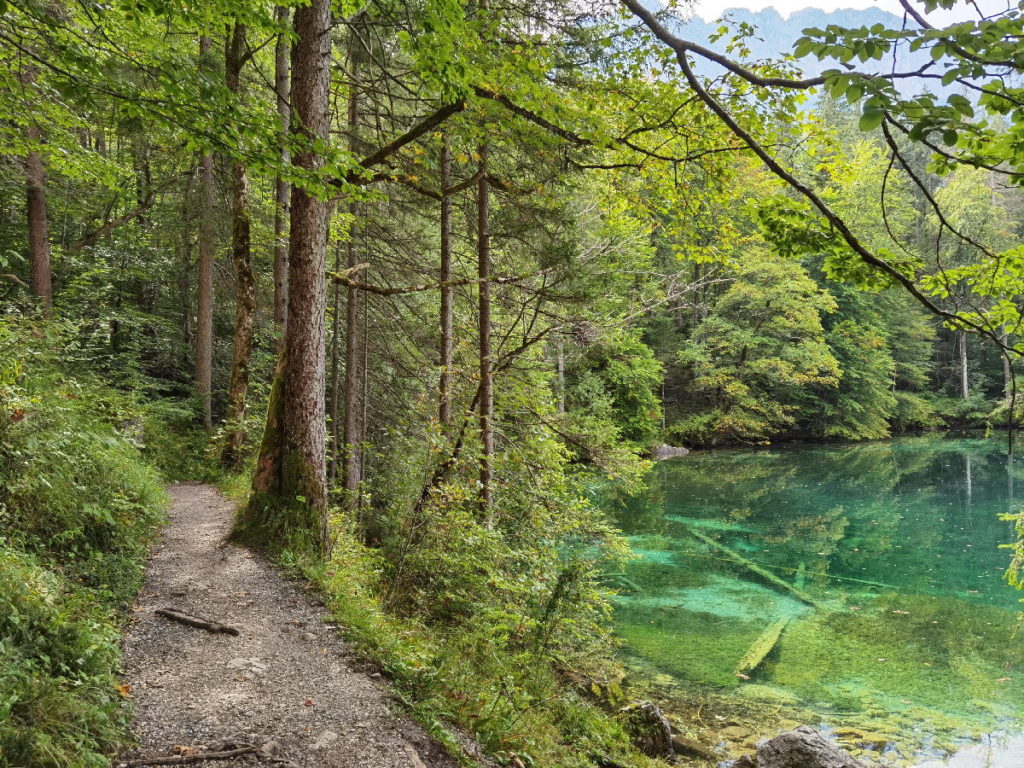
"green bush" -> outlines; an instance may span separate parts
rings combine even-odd
[[[146,545],[165,500],[157,472],[146,464],[136,444],[143,416],[129,395],[117,392],[85,374],[75,375],[75,350],[66,329],[54,324],[42,326],[10,318],[0,320],[0,755],[4,763],[29,768],[108,765],[107,757],[124,741],[125,725],[115,675],[118,663],[118,611],[131,600],[141,581]]]
[[[18,766],[107,766],[106,755],[115,750],[123,738],[124,720],[114,674],[117,664],[117,634],[111,613],[94,602],[85,590],[76,589],[58,574],[39,565],[34,559],[0,544],[0,754],[7,764]]]
[[[198,424],[197,411],[191,402],[169,399],[155,399],[144,406],[142,424],[143,456],[159,470],[161,475],[168,481],[197,481],[214,482],[220,479],[219,464],[211,449],[216,444]]]

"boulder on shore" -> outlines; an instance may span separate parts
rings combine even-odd
[[[651,458],[656,461],[684,456],[689,453],[689,449],[684,447],[672,446],[665,444],[661,444],[654,446],[651,450]]]
[[[749,756],[745,756],[734,764],[734,768],[815,768],[867,768],[864,764],[858,761],[829,742],[817,730],[805,725],[779,735],[758,747],[756,760],[752,760]]]
[[[670,723],[658,707],[650,701],[643,701],[622,710],[625,717],[625,726],[635,745],[640,751],[651,757],[670,757],[674,754],[672,733]]]

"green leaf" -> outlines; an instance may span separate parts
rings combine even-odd
[[[880,126],[885,116],[884,110],[865,110],[860,119],[858,124],[859,128],[862,132],[872,131]]]
[[[812,51],[815,46],[815,42],[806,38],[802,38],[797,44],[793,52],[794,58],[802,58],[808,55]]]

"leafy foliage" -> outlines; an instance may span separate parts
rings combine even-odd
[[[707,319],[694,332],[696,345],[682,354],[694,366],[694,388],[711,408],[710,414],[690,418],[674,428],[684,439],[691,429],[700,442],[740,441],[758,442],[795,423],[795,413],[810,390],[836,386],[840,375],[840,367],[825,341],[821,315],[835,310],[834,299],[817,287],[806,271],[794,262],[764,257],[740,268],[738,278],[723,295]]]
[[[13,766],[107,766],[106,756],[123,742],[125,723],[117,684],[119,610],[125,608],[139,586],[146,543],[159,516],[164,497],[156,473],[146,465],[133,441],[141,414],[129,399],[87,376],[77,377],[56,361],[69,359],[66,329],[8,318],[0,319],[0,527],[0,713],[0,752]]]

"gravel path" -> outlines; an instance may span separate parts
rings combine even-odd
[[[124,676],[135,711],[134,729],[139,747],[121,758],[120,766],[130,761],[251,746],[259,750],[217,762],[203,760],[189,764],[245,768],[278,764],[315,768],[456,768],[457,763],[416,724],[394,713],[387,692],[370,675],[352,670],[349,651],[304,585],[288,581],[256,553],[224,542],[232,517],[232,505],[208,485],[180,484],[171,487],[170,523],[154,551],[134,619],[124,641]],[[237,627],[240,635],[216,634],[178,624],[154,614],[155,609],[170,607]]]

